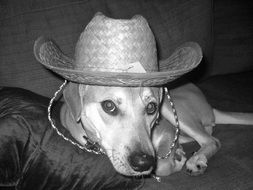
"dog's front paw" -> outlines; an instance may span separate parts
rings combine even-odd
[[[196,176],[204,173],[207,167],[207,159],[205,155],[201,155],[195,154],[186,162],[186,169],[187,173],[193,176]]]
[[[178,148],[173,155],[172,155],[165,159],[158,159],[157,163],[157,167],[155,172],[156,174],[156,176],[167,176],[173,173],[180,171],[184,165],[186,161],[186,159],[184,151],[183,152],[182,148]]]

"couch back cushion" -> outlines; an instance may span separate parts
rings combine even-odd
[[[253,27],[252,16],[253,2],[250,0],[243,1],[233,0],[214,0],[214,54],[212,68],[210,68],[210,73],[213,75],[239,72],[244,71],[253,70]]]
[[[46,69],[35,60],[33,53],[33,45],[35,40],[41,35],[48,36],[54,39],[65,54],[72,57],[74,53],[74,48],[80,34],[97,11],[103,12],[106,16],[117,18],[130,18],[136,14],[141,14],[147,19],[156,37],[159,56],[159,60],[169,56],[177,46],[187,41],[196,41],[202,46],[206,61],[210,63],[212,56],[212,1],[208,0],[158,0],[154,1],[148,0],[70,0],[27,0],[23,1],[17,0],[4,0],[0,2],[0,45],[0,86],[13,86],[20,87],[31,90],[42,95],[51,96],[63,80],[59,77]]]

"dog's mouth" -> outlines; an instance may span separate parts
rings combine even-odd
[[[146,175],[150,174],[155,167],[156,163],[156,160],[154,156],[147,153],[143,153],[143,151],[139,150],[132,151],[129,147],[121,145],[118,146],[117,149],[109,148],[105,148],[101,143],[93,141],[84,135],[83,138],[87,141],[86,146],[88,149],[99,153],[103,153],[107,155],[116,171],[124,175],[129,176],[137,176]]]
[[[123,154],[122,151],[112,150],[106,151],[106,153],[110,160],[116,171],[124,175],[129,176],[134,176],[149,175],[155,167],[156,163],[154,156],[152,156],[138,152],[129,153],[128,148],[118,149],[126,151]]]

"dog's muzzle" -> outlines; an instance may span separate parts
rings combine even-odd
[[[156,162],[155,157],[148,154],[146,154],[142,152],[138,152],[136,151],[129,155],[128,160],[130,165],[133,170],[137,172],[141,172],[148,171],[154,168],[156,164]]]

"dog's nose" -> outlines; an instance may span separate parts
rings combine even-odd
[[[138,171],[136,172],[141,172],[149,170],[150,168],[155,166],[155,160],[154,156],[149,155],[141,152],[136,152],[132,153],[129,157],[129,162],[133,170]]]

